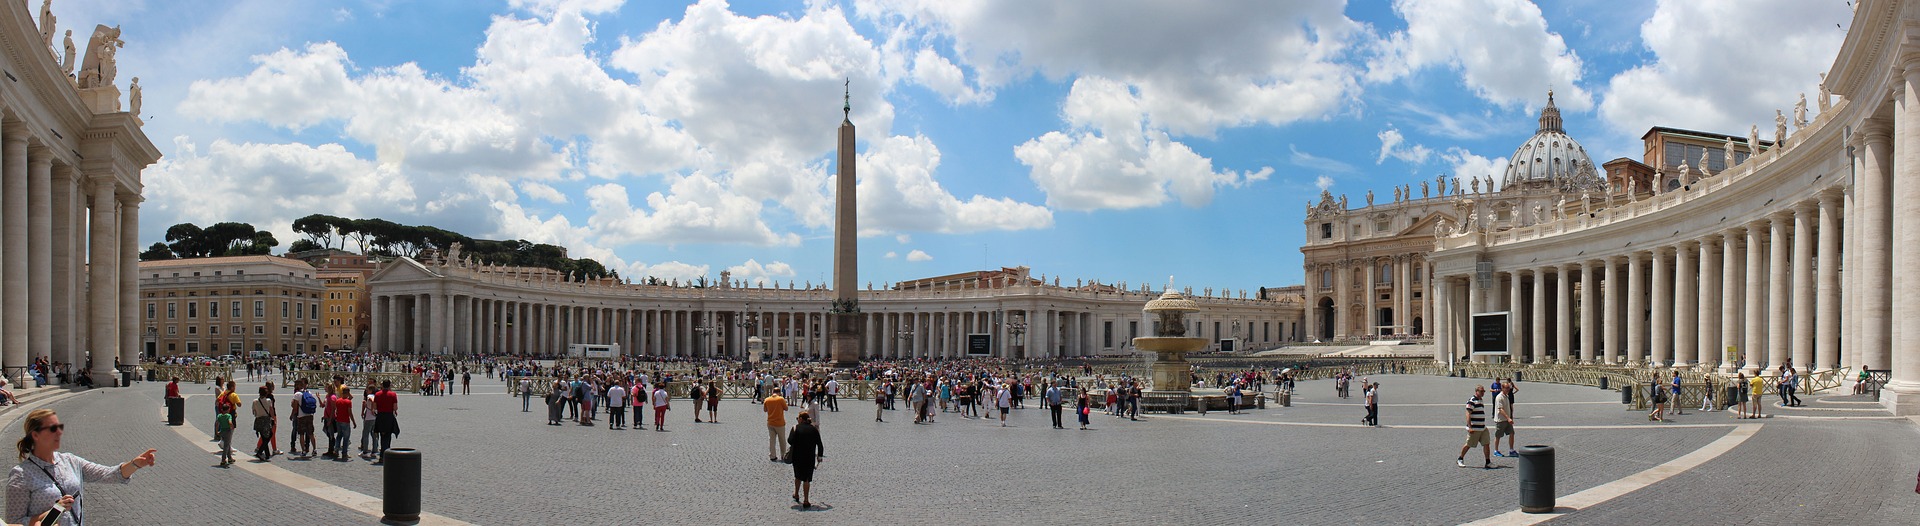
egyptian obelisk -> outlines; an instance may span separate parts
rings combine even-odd
[[[855,151],[855,127],[850,121],[850,80],[843,101],[843,121],[838,130],[838,144],[834,241],[834,301],[832,307],[829,347],[832,358],[838,366],[847,367],[857,365],[861,356],[860,344],[863,321],[856,294],[857,266],[857,245]]]

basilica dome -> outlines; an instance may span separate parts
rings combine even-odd
[[[1565,133],[1559,111],[1553,102],[1553,95],[1549,91],[1549,99],[1539,116],[1539,127],[1534,135],[1518,147],[1512,155],[1502,185],[1502,190],[1532,187],[1553,187],[1565,192],[1574,192],[1590,189],[1604,189],[1604,180],[1599,175],[1594,164],[1580,144]]]

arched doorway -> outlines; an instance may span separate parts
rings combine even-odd
[[[1320,321],[1320,327],[1315,328],[1315,338],[1324,341],[1331,340],[1334,334],[1335,314],[1334,301],[1329,297],[1323,297],[1316,308],[1318,309],[1318,318]]]
[[[1416,336],[1424,334],[1424,330],[1422,318],[1416,317],[1411,320],[1411,330],[1410,335]]]

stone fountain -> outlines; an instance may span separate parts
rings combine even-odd
[[[1186,314],[1200,310],[1197,304],[1170,287],[1159,298],[1149,301],[1143,310],[1157,321],[1153,336],[1138,337],[1133,340],[1134,348],[1155,353],[1155,358],[1150,367],[1153,388],[1146,395],[1184,398],[1191,395],[1191,369],[1185,358],[1187,353],[1203,350],[1208,343],[1205,338],[1186,337],[1187,328]]]

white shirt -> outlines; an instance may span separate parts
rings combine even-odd
[[[1003,408],[1010,407],[1010,399],[1011,401],[1010,389],[1005,389],[1003,388],[998,390],[998,398],[997,396],[998,406]]]
[[[835,379],[830,379],[826,385],[828,394],[837,396],[839,393],[839,385]]]
[[[669,401],[668,395],[665,389],[657,387],[652,395],[652,402],[655,407],[660,407],[668,405]]]
[[[626,389],[615,383],[608,391],[609,406],[613,408],[619,408],[626,406],[627,396]]]

